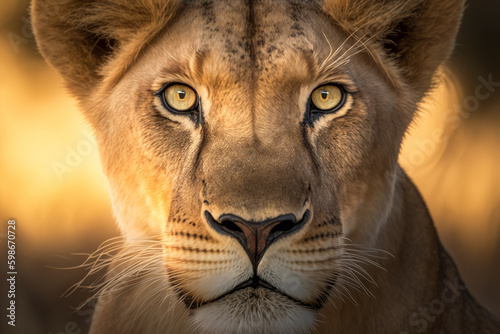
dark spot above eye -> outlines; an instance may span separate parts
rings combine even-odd
[[[270,55],[275,51],[277,50],[277,47],[273,45],[272,45],[268,47],[266,51],[267,51],[268,55]]]
[[[215,23],[216,19],[215,13],[214,10],[213,1],[206,1],[201,4],[202,11],[202,15],[205,19],[205,23],[208,25],[209,24]]]

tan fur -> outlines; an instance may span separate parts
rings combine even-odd
[[[499,333],[498,324],[466,291],[453,262],[441,246],[423,199],[396,162],[401,140],[417,109],[417,105],[432,86],[434,72],[451,52],[463,9],[463,0],[379,0],[275,1],[39,0],[33,1],[33,23],[41,53],[61,73],[95,131],[117,221],[126,241],[115,257],[102,287],[90,333]],[[312,217],[301,230],[270,245],[257,268],[257,275],[281,291],[247,288],[213,301],[255,275],[250,259],[237,240],[212,229],[203,215],[207,210],[215,217],[229,213],[257,222],[288,213],[301,218],[308,209]],[[171,81],[190,85],[200,97],[204,122],[198,125],[188,117],[168,112],[154,93]],[[315,88],[324,83],[339,83],[351,91],[342,110],[304,124],[308,97]]]

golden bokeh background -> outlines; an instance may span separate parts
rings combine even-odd
[[[45,64],[37,52],[29,25],[28,0],[1,0],[0,6],[0,222],[1,263],[5,263],[7,219],[15,219],[17,223],[17,333],[85,333],[89,327],[91,306],[80,311],[73,310],[90,293],[84,290],[63,298],[62,293],[84,275],[85,271],[56,269],[70,267],[81,263],[84,258],[74,253],[91,253],[103,241],[118,234],[112,216],[104,177],[99,164],[97,149],[89,129],[77,109],[74,100],[67,95],[60,76]],[[500,317],[500,88],[490,91],[484,88],[479,91],[490,96],[480,99],[476,89],[485,80],[500,81],[499,49],[500,33],[500,4],[494,0],[475,0],[467,9],[455,54],[449,64],[459,88],[455,90],[443,83],[423,104],[421,115],[414,123],[404,145],[400,159],[401,164],[416,183],[428,205],[443,243],[454,258],[466,283],[475,297],[495,314]],[[1,308],[7,307],[5,293],[7,286],[2,279]],[[4,319],[0,328],[7,329]]]

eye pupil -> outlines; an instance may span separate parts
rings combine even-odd
[[[165,107],[174,113],[179,112],[184,112],[189,113],[196,112],[197,103],[198,97],[196,93],[193,89],[186,85],[179,83],[168,86],[163,92],[163,99],[162,101]]]
[[[345,100],[345,94],[340,86],[335,84],[327,84],[317,88],[312,92],[310,97],[312,105],[313,105],[315,112],[331,113],[342,107]]]

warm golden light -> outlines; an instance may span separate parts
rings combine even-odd
[[[466,93],[458,94],[450,80],[443,80],[440,84],[421,106],[419,117],[414,122],[403,145],[400,157],[400,163],[418,185],[437,224],[438,229],[445,240],[451,235],[464,249],[477,257],[476,261],[485,265],[488,264],[500,237],[500,213],[497,209],[500,205],[500,155],[497,150],[500,145],[500,137],[498,120],[473,118],[473,106],[465,103],[474,98],[475,91],[471,96]],[[478,80],[477,85],[482,85]]]
[[[80,278],[61,275],[56,271],[46,272],[42,279],[38,276],[57,254],[71,258],[61,266],[70,266],[81,261],[70,256],[71,252],[92,252],[97,244],[112,236],[119,235],[113,221],[105,180],[100,167],[98,152],[91,130],[77,109],[76,101],[64,90],[61,77],[39,57],[29,56],[16,48],[8,38],[10,30],[0,31],[0,93],[0,218],[3,223],[12,218],[18,222],[20,246],[26,278],[24,294],[33,293],[40,301],[49,296],[55,300],[68,288]],[[404,141],[400,156],[400,163],[419,188],[435,221],[441,239],[456,261],[461,273],[474,295],[499,317],[500,313],[500,196],[500,117],[494,112],[477,115],[476,110],[500,109],[500,100],[493,94],[488,98],[477,98],[477,90],[457,92],[450,81],[443,80],[421,106],[419,117],[414,121]],[[15,1],[0,2],[0,26],[15,12]],[[56,323],[61,319],[65,323],[73,310],[69,310],[49,327],[56,333],[65,329]],[[34,317],[35,311],[25,312]],[[477,86],[484,84],[478,79]],[[27,38],[29,44],[34,40]]]
[[[44,247],[53,243],[55,238],[65,243],[75,239],[83,232],[96,226],[81,225],[93,217],[96,225],[103,227],[98,215],[109,210],[104,180],[99,163],[97,147],[90,130],[76,109],[76,102],[64,91],[62,82],[58,74],[39,60],[19,60],[10,52],[1,52],[0,70],[2,80],[0,82],[0,99],[2,106],[0,129],[2,138],[0,156],[2,162],[0,169],[2,184],[0,195],[2,218],[15,217],[23,228],[23,235],[33,247]],[[1,50],[8,50],[9,46],[4,44]],[[108,229],[113,226],[108,221]]]

